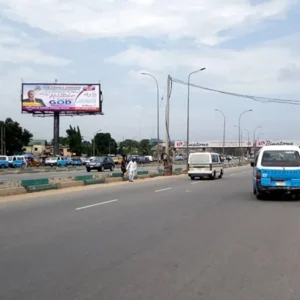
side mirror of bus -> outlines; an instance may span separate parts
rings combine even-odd
[[[254,167],[254,162],[251,162],[250,165],[252,167]]]

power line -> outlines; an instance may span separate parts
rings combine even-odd
[[[250,95],[237,93],[224,91],[205,87],[199,85],[193,84],[190,83],[190,86],[205,90],[222,94],[229,95],[242,98],[250,99],[258,102],[267,103],[277,103],[293,105],[300,105],[300,100],[291,100],[274,98],[270,98]],[[179,84],[188,85],[188,83],[178,79],[172,78],[171,77],[172,82],[179,83]]]

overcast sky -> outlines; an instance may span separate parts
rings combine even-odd
[[[56,77],[60,83],[93,83],[101,81],[104,96],[103,109],[105,116],[61,117],[61,136],[69,125],[79,125],[85,138],[91,138],[94,132],[100,129],[105,132],[110,132],[115,139],[156,137],[156,84],[150,77],[140,76],[140,72],[149,72],[158,78],[161,97],[166,95],[167,75],[186,81],[190,72],[202,67],[208,69],[192,76],[191,83],[227,91],[271,97],[300,100],[300,39],[299,28],[300,0],[171,0],[42,0],[38,1],[20,0],[0,0],[0,92],[1,102],[0,119],[11,117],[33,133],[35,138],[51,139],[53,134],[53,120],[49,118],[37,118],[21,113],[20,97],[21,79],[25,82],[53,82]],[[207,92],[191,88],[190,141],[222,140],[222,115],[215,112],[215,108],[222,109],[227,118],[227,139],[238,139],[237,126],[239,114],[246,109],[253,109],[253,113],[245,114],[242,120],[242,127],[253,133],[255,126],[262,126],[260,139],[299,139],[299,126],[300,106],[264,103]],[[186,136],[186,110],[187,86],[173,84],[170,113],[170,131],[172,139],[184,140]],[[165,136],[164,118],[165,112],[165,96],[160,106],[161,137]]]

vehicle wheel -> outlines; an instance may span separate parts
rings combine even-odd
[[[221,179],[223,175],[223,170],[221,170],[220,175],[219,174],[218,178]]]
[[[258,192],[258,190],[256,190],[256,198],[259,200],[264,200],[265,199],[265,195],[261,193]]]
[[[256,195],[256,193],[257,193],[255,188],[253,186],[253,194]]]
[[[92,170],[88,168],[87,167],[86,171],[89,172]]]
[[[110,169],[111,172],[115,171],[114,170],[114,166],[111,166]]]
[[[100,166],[97,171],[100,172],[104,171],[103,170],[102,166],[101,168]]]
[[[53,167],[53,164],[51,164],[50,167]]]
[[[211,177],[212,180],[215,180],[216,178],[216,172],[214,171],[213,175]]]

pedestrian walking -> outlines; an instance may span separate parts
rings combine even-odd
[[[127,170],[126,167],[126,157],[124,154],[122,157],[121,166],[122,176],[123,178]]]
[[[126,169],[129,171],[129,182],[134,182],[134,178],[137,168],[137,164],[134,158],[132,158],[130,162],[128,164]]]

